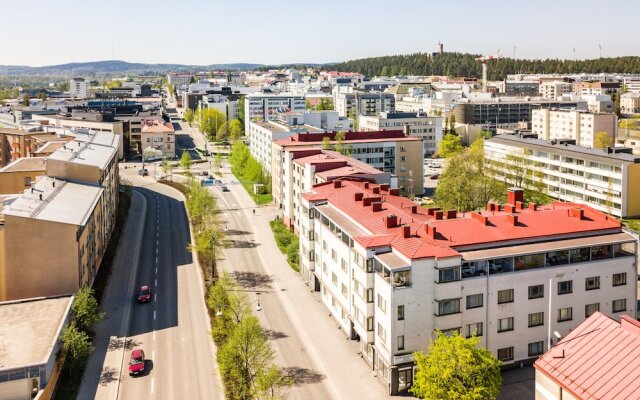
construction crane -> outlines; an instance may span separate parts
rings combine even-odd
[[[498,53],[497,55],[493,55],[477,57],[475,60],[481,62],[482,64],[482,85],[483,83],[482,91],[486,93],[487,91],[487,64],[489,61],[502,58],[502,56]]]

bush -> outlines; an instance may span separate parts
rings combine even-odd
[[[282,220],[277,219],[270,222],[270,225],[273,232],[276,243],[281,252],[287,255],[287,260],[291,267],[297,272],[299,271],[299,238],[285,226]]]

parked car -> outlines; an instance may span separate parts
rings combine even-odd
[[[145,355],[143,350],[138,348],[139,349],[134,349],[131,353],[129,364],[129,375],[134,376],[144,374],[145,370]]]
[[[221,187],[223,193],[224,192],[229,192],[229,190],[227,186],[225,185],[224,185]]]
[[[138,173],[139,175],[144,176],[148,176],[148,170],[145,168],[143,168],[138,171]]]
[[[209,176],[209,175],[208,171],[204,170],[202,171],[201,171],[200,175],[205,176]]]
[[[439,176],[439,174],[435,174],[431,176],[430,179],[435,180],[439,179],[440,174]]]
[[[140,303],[145,303],[150,301],[151,297],[151,290],[149,286],[142,286],[139,290],[137,298],[137,302]]]

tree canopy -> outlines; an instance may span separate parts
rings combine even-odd
[[[609,133],[604,131],[600,131],[595,134],[594,141],[594,148],[601,149],[606,149],[607,147],[611,147],[613,144],[613,139],[609,134]]]
[[[500,371],[500,363],[490,351],[479,346],[479,341],[478,337],[465,338],[456,333],[450,337],[439,331],[436,339],[431,341],[428,353],[414,352],[417,368],[413,385],[410,390],[416,396],[423,399],[474,400],[484,400],[497,398],[502,382],[502,377]]]
[[[438,152],[439,157],[449,158],[459,153],[463,150],[463,147],[460,136],[453,134],[445,134],[441,140],[439,145]]]
[[[200,131],[206,135],[211,141],[217,137],[218,131],[221,126],[226,123],[226,116],[220,111],[216,109],[202,109],[199,113],[199,127]]]
[[[74,317],[80,328],[84,330],[90,330],[104,317],[104,313],[100,311],[99,304],[94,296],[94,292],[91,288],[83,287],[77,291],[72,307]]]
[[[235,141],[241,137],[243,133],[242,124],[239,119],[233,119],[229,124],[228,132],[229,136],[230,139]]]

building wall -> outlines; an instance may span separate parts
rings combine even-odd
[[[630,164],[626,166],[627,172],[627,195],[625,196],[626,204],[626,215],[631,217],[640,217],[640,164]]]
[[[358,126],[360,131],[402,130],[408,126],[410,136],[423,138],[424,154],[425,158],[436,153],[438,147],[443,135],[443,117],[428,117],[402,118],[384,118],[380,116],[359,116],[359,122]]]
[[[21,192],[30,187],[32,182],[36,181],[37,177],[44,175],[46,171],[44,169],[37,171],[14,171],[0,172],[0,194],[13,194]]]

